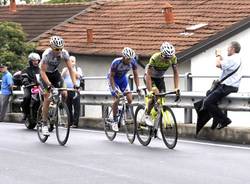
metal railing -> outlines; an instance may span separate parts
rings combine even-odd
[[[250,93],[232,93],[221,101],[220,103],[219,101],[219,107],[227,111],[250,111]],[[173,108],[182,108],[190,110],[194,108],[193,103],[205,97],[205,93],[203,92],[182,92],[181,99],[181,101],[177,102],[173,101],[175,100],[175,95],[169,95],[166,100],[166,105],[167,105]],[[81,100],[81,105],[93,105],[104,106],[110,104],[112,104],[112,97],[108,91],[82,91],[80,92]],[[23,93],[22,91],[14,91],[13,96],[12,105],[18,105],[20,104],[22,99]],[[133,95],[133,105],[136,106],[140,104],[144,103],[144,98],[139,98],[137,94]],[[191,123],[193,119],[190,119],[189,113],[188,111],[184,111],[184,123]]]
[[[174,101],[176,96],[171,95],[167,98],[166,105],[175,108],[184,108],[184,123],[192,123],[192,115],[193,103],[205,97],[205,92],[197,92],[193,91],[193,78],[218,78],[218,76],[203,76],[193,75],[190,73],[186,74],[180,75],[180,78],[184,80],[181,91],[181,101],[177,103]],[[250,93],[246,92],[242,92],[240,93],[233,93],[226,97],[219,103],[219,107],[227,111],[250,111]],[[103,106],[112,103],[112,97],[108,91],[94,91],[86,90],[80,92],[81,96],[82,115],[85,116],[85,105],[98,105]],[[13,99],[12,104],[19,104],[23,95],[23,91],[14,91]],[[85,80],[104,80],[107,78],[104,76],[97,77],[84,77]],[[135,94],[134,97],[133,104],[136,105],[139,103],[144,103],[143,99],[138,100],[138,98]],[[132,76],[129,77],[132,90],[133,88],[133,78]],[[165,75],[164,78],[173,78],[173,75]],[[243,78],[250,78],[250,76],[243,76]],[[141,75],[140,78],[144,78]],[[10,110],[11,111],[12,107]]]

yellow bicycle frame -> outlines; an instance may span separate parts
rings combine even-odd
[[[165,129],[168,126],[166,125],[171,125],[171,122],[169,114],[171,112],[167,111],[164,111],[163,107],[162,109],[161,107],[162,118],[163,124]],[[150,114],[151,118],[155,121],[157,117],[158,112],[156,111],[154,107],[151,110]],[[157,102],[160,106],[164,106],[163,105],[165,102],[165,98],[161,97],[159,98],[158,98]],[[148,96],[145,97],[146,111],[148,108],[148,104],[149,100],[153,97]]]

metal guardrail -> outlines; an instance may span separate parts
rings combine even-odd
[[[224,98],[223,100],[219,102],[219,107],[227,111],[250,111],[250,93],[244,93],[233,93]],[[171,106],[169,107],[176,108],[193,109],[193,103],[205,97],[205,93],[203,92],[182,92],[181,95],[181,101],[177,102],[174,102],[175,98],[175,95],[169,95],[166,99],[166,105]],[[82,91],[80,92],[81,100],[81,105],[98,105],[102,106],[110,104],[112,104],[112,97],[108,91]],[[13,99],[12,103],[16,105],[20,103],[22,99],[23,93],[22,91],[14,91],[13,95]],[[144,103],[144,99],[136,94],[134,94],[133,97],[133,105],[137,106],[136,105]],[[191,123],[193,119],[190,119],[189,112],[185,111],[184,112],[184,123]]]
[[[167,99],[167,105],[174,108],[184,108],[184,123],[188,123],[192,122],[192,115],[193,103],[205,97],[205,92],[197,92],[193,91],[193,79],[202,78],[218,78],[218,76],[192,75],[190,72],[185,74],[180,74],[179,77],[184,80],[184,85],[181,90],[181,101],[177,103],[174,101],[176,96],[170,95]],[[225,98],[219,103],[219,107],[225,110],[234,111],[250,111],[250,93],[243,92],[245,93],[234,93]],[[82,116],[84,116],[85,112],[84,107],[86,105],[104,105],[112,103],[112,97],[108,91],[81,91]],[[23,93],[22,91],[14,91],[14,98],[13,103],[16,104],[20,103]],[[106,76],[92,76],[88,77],[84,77],[85,81],[90,80],[90,81],[97,80],[95,81],[102,80],[106,80]],[[139,103],[143,103],[143,99],[138,100],[138,96],[137,98],[135,94],[133,104],[136,105]],[[133,77],[131,74],[129,77],[129,82],[132,90],[133,88]],[[173,75],[164,75],[164,78],[168,79],[173,78]],[[243,76],[243,78],[250,78],[250,76]],[[139,76],[140,80],[144,76]]]

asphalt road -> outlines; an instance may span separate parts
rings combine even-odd
[[[8,123],[0,123],[0,183],[3,184],[185,184],[250,184],[250,146],[222,144],[217,144],[213,142],[200,142],[193,140],[179,140],[175,149],[171,150],[167,149],[161,140],[153,140],[148,147],[141,146],[137,140],[133,145],[129,144],[125,135],[121,134],[112,142],[107,140],[103,132],[86,130],[72,129],[69,140],[66,146],[59,146],[56,139],[55,135],[51,135],[45,145],[39,141],[35,131],[28,131],[22,124]]]

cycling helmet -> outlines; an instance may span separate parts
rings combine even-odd
[[[135,53],[134,50],[128,47],[125,47],[122,51],[122,55],[123,57],[131,59],[135,57]]]
[[[40,55],[36,53],[33,52],[29,54],[28,59],[30,61],[35,60],[39,60],[40,62]]]
[[[64,45],[64,40],[59,36],[52,36],[50,40],[50,45],[52,49],[63,49]]]
[[[175,54],[175,49],[173,45],[167,42],[165,42],[161,45],[160,50],[161,52],[164,56],[171,57]]]

